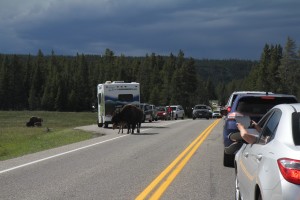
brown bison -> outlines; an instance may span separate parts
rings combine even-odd
[[[29,122],[26,123],[26,126],[29,127],[38,126],[42,126],[43,119],[42,118],[33,116],[33,117],[30,118]]]
[[[135,106],[128,104],[130,105],[125,105],[119,112],[115,112],[112,117],[112,120],[113,128],[117,126],[117,125],[121,125],[123,128],[123,123],[126,123],[127,127],[127,134],[129,134],[131,128],[131,133],[134,134],[134,130],[137,126],[137,133],[140,133],[141,121],[142,123],[143,115],[143,111]]]

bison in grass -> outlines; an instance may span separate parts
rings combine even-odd
[[[42,126],[43,119],[42,118],[33,116],[33,117],[30,118],[29,122],[26,123],[26,126],[29,127],[38,126]]]
[[[123,126],[124,123],[126,123],[127,127],[127,134],[129,134],[131,128],[131,133],[134,134],[134,130],[137,126],[137,133],[140,133],[141,121],[142,123],[143,115],[143,111],[140,109],[133,105],[125,105],[119,112],[115,112],[112,117],[112,121],[113,127],[114,128],[119,125]]]

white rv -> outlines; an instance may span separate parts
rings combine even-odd
[[[125,81],[106,81],[106,82],[102,84],[98,84],[97,88],[98,106],[98,126],[102,128],[103,124],[106,129],[110,123],[111,125],[111,121],[112,115],[116,109],[120,108],[127,104],[131,104],[134,105],[139,106],[140,102],[140,87],[139,83],[134,82],[128,83],[123,82]]]

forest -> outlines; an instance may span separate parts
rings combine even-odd
[[[292,38],[288,37],[284,47],[278,44],[265,44],[260,59],[255,61],[234,59],[220,60],[186,58],[182,49],[177,55],[161,56],[154,53],[140,57],[129,57],[124,55],[116,56],[112,50],[108,49],[101,55],[89,55],[79,54],[72,56],[57,55],[52,51],[51,55],[44,55],[42,50],[38,50],[37,55],[14,55],[0,54],[0,110],[34,110],[57,111],[88,111],[97,104],[96,89],[97,84],[107,81],[114,81],[137,82],[141,85],[141,101],[157,105],[181,104],[186,109],[201,103],[208,104],[209,100],[218,100],[223,106],[232,92],[238,90],[252,90],[269,91],[277,93],[293,94],[300,99],[300,88],[297,82],[300,75],[300,51]]]

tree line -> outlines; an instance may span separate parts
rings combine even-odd
[[[300,77],[300,48],[297,48],[296,42],[292,38],[288,37],[286,43],[284,47],[278,44],[275,45],[271,44],[265,44],[259,62],[253,67],[249,73],[249,75],[243,78],[233,80],[226,85],[225,88],[231,90],[257,90],[274,92],[275,93],[290,94],[295,95],[300,101],[300,86],[297,81]]]
[[[184,108],[189,109],[194,105],[202,103],[208,104],[210,100],[215,99],[224,104],[232,91],[239,90],[260,90],[293,94],[300,97],[300,89],[297,83],[300,53],[296,51],[296,43],[289,37],[285,49],[278,45],[266,44],[259,61],[231,59],[227,60],[217,60],[186,58],[183,51],[179,51],[177,55],[161,56],[154,53],[140,57],[115,56],[112,50],[106,49],[103,55],[90,55],[78,54],[74,56],[67,56],[57,55],[52,51],[51,55],[44,55],[40,49],[36,55],[14,55],[0,54],[0,110],[36,110],[59,111],[87,111],[97,103],[96,88],[97,84],[107,81],[121,80],[127,82],[139,82],[141,87],[141,102],[146,102],[158,105],[181,104]]]

